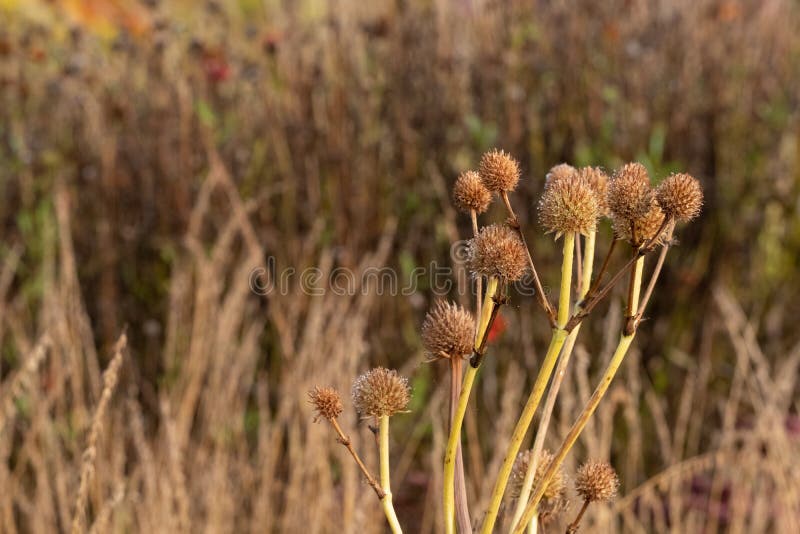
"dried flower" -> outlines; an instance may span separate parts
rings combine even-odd
[[[478,214],[483,213],[487,210],[492,198],[491,192],[486,187],[481,180],[480,175],[474,171],[466,171],[459,176],[456,181],[453,188],[453,200],[456,207],[461,211],[468,214],[473,210]]]
[[[629,222],[646,216],[650,210],[652,205],[653,193],[646,168],[638,163],[628,163],[618,170],[608,185],[607,202],[612,218],[620,221],[624,220]]]
[[[427,314],[422,326],[422,337],[423,345],[430,358],[435,359],[443,357],[459,357],[472,352],[475,328],[475,323],[471,313],[459,305],[440,300],[434,306]]]
[[[496,225],[490,225],[482,229],[477,236],[470,240],[467,255],[468,268],[476,275],[483,275],[489,277],[495,277],[508,281],[515,281],[520,279],[525,273],[527,269],[527,255],[524,244],[515,232],[506,226]]]
[[[632,221],[619,218],[613,218],[613,229],[617,237],[627,241],[636,247],[640,246],[645,242],[653,238],[664,222],[664,214],[654,198],[651,203],[651,209],[642,217],[638,217]],[[662,242],[666,236],[667,229],[665,227],[656,242]]]
[[[577,170],[572,166],[566,163],[562,163],[552,167],[545,176],[545,188],[546,188],[563,179],[571,177],[577,174]]]
[[[519,453],[513,466],[510,481],[510,486],[511,494],[516,497],[519,496],[530,462],[532,454],[532,450],[528,450]],[[564,495],[566,488],[566,476],[562,468],[559,468],[553,476],[545,489],[544,495],[544,499],[551,500],[555,500]],[[544,475],[553,459],[553,455],[547,450],[542,450],[539,456],[534,477],[534,488]]]
[[[479,171],[480,177],[483,183],[488,190],[494,192],[505,192],[514,190],[518,183],[520,176],[520,171],[518,162],[508,154],[501,150],[495,149],[484,154],[479,165]]]
[[[551,180],[545,190],[539,203],[539,220],[548,233],[555,232],[558,239],[563,233],[579,233],[585,235],[595,229],[599,212],[599,208],[596,196],[586,180],[582,179],[576,171],[555,180]]]
[[[316,413],[314,420],[316,422],[320,418],[324,418],[328,420],[332,420],[340,416],[343,410],[341,398],[337,390],[331,387],[322,387],[316,386],[308,392],[309,402],[314,405]]]
[[[613,467],[608,462],[590,460],[583,464],[576,473],[575,486],[577,493],[585,500],[591,502],[597,502],[608,501],[612,499],[616,496],[619,483],[618,477]]]
[[[693,177],[688,174],[681,173],[671,175],[664,180],[656,190],[657,201],[665,214],[679,221],[688,221],[698,216],[703,200],[703,194],[699,182]]]
[[[357,411],[362,417],[376,416],[374,417],[389,416],[405,410],[410,400],[410,390],[407,379],[401,376],[394,370],[378,367],[365,372],[356,379],[353,385],[352,392],[353,401]]]
[[[608,175],[601,169],[597,167],[588,167],[583,167],[578,170],[578,175],[586,181],[595,194],[598,203],[599,215],[604,216],[608,215],[609,209],[607,200],[608,190]]]

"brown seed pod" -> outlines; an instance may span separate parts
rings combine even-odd
[[[608,175],[601,169],[597,167],[583,167],[578,170],[578,175],[586,181],[595,194],[598,203],[599,213],[600,216],[607,216],[609,211],[607,199],[608,191]]]
[[[512,496],[518,497],[521,491],[522,487],[532,455],[532,450],[527,450],[518,454],[513,467],[509,483]],[[560,467],[548,483],[543,496],[544,499],[555,500],[564,495],[567,481],[563,468]],[[547,450],[543,450],[540,454],[537,463],[533,486],[535,487],[542,478],[553,459],[553,455]]]
[[[577,175],[577,170],[572,166],[566,163],[562,163],[552,167],[545,176],[545,188],[546,188],[559,181],[565,178],[567,178]]]
[[[556,239],[564,233],[578,233],[586,235],[596,227],[599,212],[599,208],[596,196],[586,180],[582,179],[576,172],[571,174],[551,181],[544,191],[539,203],[539,218],[547,233],[556,232]]]
[[[482,156],[479,166],[479,174],[484,185],[490,192],[506,192],[514,190],[517,186],[520,176],[520,171],[518,162],[508,154],[501,150],[493,149]]]
[[[356,379],[352,388],[353,401],[357,411],[361,417],[373,417],[390,416],[405,410],[410,400],[410,390],[407,379],[401,376],[394,370],[378,367],[365,372]]]
[[[612,499],[616,496],[619,484],[619,479],[613,467],[608,462],[590,460],[583,464],[577,471],[575,481],[575,488],[578,494],[585,500],[591,502],[599,502],[608,501]]]
[[[424,347],[430,359],[436,359],[444,357],[454,357],[459,358],[472,351],[475,332],[475,323],[472,314],[459,305],[440,300],[434,306],[427,314],[422,326],[421,335]]]
[[[343,407],[340,395],[336,389],[329,387],[322,387],[316,386],[308,392],[309,402],[314,405],[316,413],[314,420],[315,422],[322,418],[329,420],[339,417],[343,411]]]
[[[664,221],[664,214],[654,198],[651,203],[651,208],[644,216],[631,220],[614,217],[612,221],[613,230],[618,238],[627,241],[637,248],[653,237],[662,225]],[[664,229],[656,242],[663,243],[667,232],[667,228]]]
[[[467,261],[468,267],[473,274],[499,278],[505,281],[513,282],[519,280],[525,273],[528,266],[526,248],[514,230],[508,227],[494,224],[483,228],[476,237],[470,240],[467,253]]]
[[[466,171],[459,176],[456,181],[453,188],[453,200],[456,208],[463,212],[468,214],[473,210],[479,214],[483,213],[487,210],[492,198],[491,193],[482,182],[478,173],[474,171]]]
[[[613,219],[631,221],[646,216],[652,205],[653,193],[646,168],[638,163],[628,163],[618,170],[608,185],[607,203]]]
[[[699,182],[689,174],[682,173],[669,175],[656,189],[656,198],[661,208],[666,215],[680,221],[688,222],[699,214],[703,200],[703,194]]]

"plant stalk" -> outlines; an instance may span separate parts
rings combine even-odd
[[[389,443],[389,416],[384,415],[379,418],[379,444],[380,466],[380,474],[381,486],[385,495],[381,501],[389,525],[393,534],[402,534],[402,530],[395,512],[392,501],[392,495],[390,487]]]

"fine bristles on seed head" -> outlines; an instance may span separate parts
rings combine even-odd
[[[527,269],[527,256],[524,244],[516,233],[508,227],[494,224],[483,228],[476,237],[470,240],[467,255],[467,262],[469,270],[476,276],[496,277],[509,282],[517,281],[524,275]]]
[[[583,167],[578,170],[578,175],[586,181],[594,192],[598,203],[599,213],[600,216],[607,216],[609,211],[607,199],[608,191],[608,175],[601,169],[597,167]]]
[[[579,233],[585,235],[595,229],[599,213],[599,208],[596,196],[586,180],[580,177],[577,172],[573,173],[555,180],[551,180],[545,189],[539,203],[539,218],[547,233],[556,232],[556,238],[565,233]]]
[[[313,404],[316,412],[314,420],[316,422],[320,418],[324,418],[328,420],[332,420],[339,417],[343,411],[343,407],[340,395],[337,390],[331,387],[322,387],[316,386],[308,392],[309,402]]]
[[[532,455],[532,450],[527,450],[518,454],[513,467],[510,480],[510,488],[512,496],[516,497],[519,496],[530,462]],[[563,496],[566,490],[566,486],[567,480],[563,468],[559,468],[549,482],[544,493],[543,498],[549,500],[556,500]],[[543,450],[539,456],[534,477],[534,486],[536,486],[546,472],[549,465],[553,459],[553,455],[547,450]]]
[[[614,217],[612,221],[612,225],[615,235],[620,239],[627,241],[632,245],[637,247],[654,237],[664,222],[665,215],[654,198],[651,203],[650,209],[644,216],[631,220]],[[668,229],[664,228],[656,241],[658,243],[663,243]]]
[[[401,376],[394,370],[378,367],[365,372],[356,379],[352,388],[353,401],[357,411],[362,417],[373,417],[390,416],[405,410],[410,400],[410,390],[407,379]]]
[[[466,171],[459,176],[456,181],[453,188],[453,200],[456,208],[463,212],[468,214],[473,210],[479,214],[483,213],[487,210],[492,198],[491,192],[486,187],[483,183],[478,173],[474,171]]]
[[[425,350],[431,359],[436,359],[444,357],[453,357],[458,358],[472,351],[475,328],[474,320],[470,312],[457,304],[439,300],[427,314],[422,326],[421,336]]]
[[[552,167],[545,176],[545,188],[546,188],[563,179],[571,177],[577,174],[577,170],[572,166],[566,163],[562,163]]]
[[[644,166],[638,163],[628,163],[618,170],[608,185],[607,202],[612,218],[630,221],[646,216],[652,206],[653,192],[650,184],[648,172]]]
[[[688,222],[699,214],[703,200],[703,194],[699,182],[689,174],[682,173],[670,175],[656,188],[656,197],[659,204],[666,216],[671,217],[678,221]]]
[[[590,460],[581,466],[576,473],[575,486],[577,493],[585,500],[591,502],[599,502],[608,501],[612,499],[616,496],[619,484],[619,479],[613,467],[608,462]]]
[[[485,187],[492,192],[506,192],[514,190],[517,186],[520,176],[520,171],[518,162],[508,154],[501,150],[493,149],[482,156],[479,166],[479,175]]]

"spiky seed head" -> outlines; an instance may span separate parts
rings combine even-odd
[[[540,222],[545,228],[548,233],[552,232],[556,233],[556,239],[565,233],[579,233],[585,235],[595,229],[599,213],[599,208],[596,196],[586,180],[580,177],[576,171],[569,175],[552,181],[545,189],[539,203],[539,216]]]
[[[390,416],[405,410],[410,400],[410,389],[407,379],[399,375],[396,371],[381,367],[377,367],[366,372],[359,376],[355,381],[352,388],[353,401],[357,411],[362,417],[373,417]]]
[[[515,231],[508,227],[494,224],[483,228],[478,235],[469,241],[467,253],[467,262],[469,270],[476,276],[496,277],[509,282],[517,281],[524,275],[528,267],[526,250],[524,245]]]
[[[517,186],[520,176],[520,170],[518,162],[506,152],[497,149],[493,149],[482,156],[479,166],[479,175],[485,187],[492,192],[506,192],[514,190]]]
[[[545,176],[545,188],[565,178],[569,178],[577,174],[577,170],[572,166],[566,163],[562,163],[552,167]]]
[[[607,216],[609,211],[607,199],[608,191],[608,176],[601,168],[588,166],[578,169],[578,175],[586,181],[595,194],[598,203],[599,213],[600,216]]]
[[[638,247],[654,237],[656,233],[662,226],[665,217],[663,212],[656,201],[652,198],[650,210],[643,216],[630,220],[614,217],[612,223],[613,229],[617,237],[629,242],[633,246]],[[656,242],[661,243],[666,239],[667,228],[664,229]]]
[[[609,463],[602,461],[589,460],[578,469],[575,480],[575,488],[578,494],[585,500],[591,502],[599,502],[608,501],[612,499],[616,496],[619,484],[619,480],[615,470]]]
[[[645,167],[639,163],[628,163],[618,170],[608,185],[607,202],[612,218],[630,221],[646,216],[652,205],[653,194],[648,173]]]
[[[487,210],[492,198],[491,193],[482,182],[478,173],[474,171],[466,171],[459,176],[456,181],[453,188],[453,200],[456,207],[461,211],[468,214],[473,210],[478,214],[483,213]]]
[[[332,420],[339,417],[343,411],[343,407],[341,397],[337,390],[331,387],[322,387],[316,386],[308,392],[309,401],[314,407],[316,413],[314,419],[315,423],[320,418],[324,418],[328,420]]]
[[[699,182],[689,174],[680,173],[670,175],[657,187],[656,192],[657,201],[666,216],[672,217],[678,221],[688,222],[699,214],[703,200],[703,194]]]
[[[472,351],[475,328],[475,322],[470,312],[457,304],[439,300],[427,314],[422,326],[421,335],[425,350],[431,359],[436,359],[444,357],[452,357],[459,358]]]
[[[532,450],[527,450],[518,454],[513,467],[510,482],[511,494],[515,497],[519,496],[532,456]],[[543,498],[549,500],[555,500],[564,495],[566,488],[566,476],[563,469],[560,467],[548,483],[544,493]],[[553,455],[547,450],[543,450],[539,455],[533,482],[534,488],[542,478],[553,459]]]

